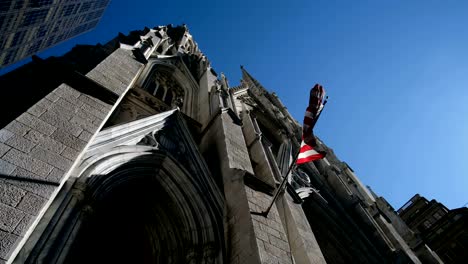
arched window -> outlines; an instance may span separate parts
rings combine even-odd
[[[199,88],[195,86],[197,81],[193,82],[184,74],[186,73],[176,69],[176,66],[169,63],[161,63],[163,62],[150,66],[148,73],[146,69],[136,87],[142,87],[152,95],[160,100],[154,105],[154,109],[158,108],[158,112],[162,109],[168,110],[174,106],[179,107],[182,112],[192,117],[198,117],[198,110],[195,105],[199,102],[195,98],[194,92]],[[156,88],[154,88],[154,84],[149,85],[151,81],[156,83]],[[150,92],[149,89],[155,89]],[[166,59],[160,59],[163,61]],[[228,104],[230,103],[228,99]]]
[[[165,91],[166,89],[161,85],[160,84],[154,95],[157,98],[161,100],[163,100],[163,95],[164,97]]]
[[[153,94],[155,91],[157,87],[157,86],[156,82],[152,81],[153,82],[150,82],[146,89],[149,93]]]
[[[164,101],[166,104],[170,106],[172,102],[173,96],[173,94],[172,89],[169,89],[166,94]]]

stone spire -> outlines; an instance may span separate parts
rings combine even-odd
[[[247,85],[251,85],[265,91],[267,90],[249,73],[248,73],[246,69],[241,65],[242,77],[241,83],[246,83]]]

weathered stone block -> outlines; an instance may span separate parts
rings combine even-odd
[[[29,112],[29,113],[37,117],[38,117],[44,113],[52,104],[53,102],[45,98],[44,98],[38,102],[33,106],[26,111]]]
[[[12,121],[4,128],[11,132],[18,135],[25,135],[29,130],[30,132],[31,128],[15,120]]]
[[[283,227],[281,223],[279,223],[276,221],[269,219],[267,219],[267,225],[273,229],[274,229],[281,233],[283,231]]]
[[[260,263],[269,264],[282,264],[284,263],[280,262],[278,258],[272,254],[266,251],[261,251],[260,254],[261,260],[262,262]],[[286,263],[288,263],[287,261]]]
[[[0,143],[0,157],[1,157],[11,149],[12,148],[2,143]]]
[[[93,135],[92,133],[91,135],[91,133],[87,131],[83,131],[79,136],[79,138],[85,141],[86,141],[90,140]]]
[[[74,160],[79,154],[79,151],[76,150],[69,147],[66,147],[62,153],[60,155],[70,160]]]
[[[97,109],[101,109],[104,111],[109,111],[112,107],[112,105],[107,104],[101,101],[100,100],[84,94],[83,94],[77,99],[84,103],[93,107]]]
[[[120,94],[126,89],[138,72],[142,65],[141,63],[132,58],[132,56],[128,50],[118,49],[109,56],[95,68],[86,75],[88,77],[99,83],[105,87],[118,94]]]
[[[50,100],[51,102],[55,102],[61,97],[59,96],[53,91],[54,92],[49,93],[46,97],[46,99]]]
[[[6,183],[11,185],[22,189],[33,193],[45,198],[50,198],[51,193],[52,194],[56,187],[55,185],[48,184],[42,183],[38,183],[29,181],[13,179],[0,179],[0,184],[5,183]],[[31,174],[25,176],[28,177],[35,177],[37,178],[39,176],[31,176]]]
[[[77,112],[83,104],[83,102],[74,98],[60,98],[56,103],[58,106],[63,107],[63,108],[68,110],[72,113]]]
[[[288,243],[275,236],[271,235],[269,235],[269,239],[270,243],[276,247],[281,249],[287,252],[290,250],[289,245]]]
[[[85,147],[86,143],[86,142],[70,134],[66,131],[61,129],[58,129],[50,136],[54,139],[58,141],[67,146],[79,151],[80,150],[81,150]]]
[[[30,154],[31,156],[32,157],[45,162],[55,167],[63,170],[67,170],[71,167],[72,163],[72,161],[60,156],[55,154],[54,152],[48,151],[38,146],[32,150]]]
[[[93,124],[97,127],[96,123],[99,123],[99,125],[102,121],[102,119],[97,117],[92,114],[85,111],[79,111],[77,112],[76,112],[72,119],[69,121],[79,124],[89,124],[87,123]],[[89,131],[89,130],[85,128],[85,129]],[[78,120],[73,120],[76,119]]]
[[[256,230],[255,233],[256,233],[256,237],[262,240],[263,241],[269,242],[267,241],[269,241],[268,236],[268,235],[265,231],[261,230]]]
[[[100,119],[104,119],[107,114],[107,112],[103,112],[87,104],[83,104],[81,107],[81,110],[91,114],[95,116]]]
[[[281,236],[279,231],[276,230],[262,223],[260,223],[260,226],[261,230],[262,230],[269,234],[279,238]]]
[[[66,147],[66,146],[55,140],[38,132],[34,130],[30,130],[24,137],[30,140],[43,148],[47,150],[55,153],[59,153],[63,151]]]
[[[55,94],[56,95],[60,97],[65,98],[69,100],[73,100],[77,98],[81,95],[81,93],[67,85],[67,84],[62,83],[54,92]]]
[[[75,136],[77,136],[84,130],[80,128],[80,127],[72,125],[69,120],[73,117],[72,116],[71,114],[68,110],[64,109],[63,114],[59,114],[51,111],[48,111],[41,116],[41,119],[57,128],[65,130],[69,133]]]
[[[54,168],[50,174],[48,175],[46,179],[52,182],[59,183],[60,183],[65,174],[65,171],[63,171],[57,168]]]
[[[46,113],[48,113],[52,116],[55,115],[62,120],[70,120],[74,115],[76,111],[70,111],[56,103],[55,103],[53,104],[52,104],[45,114],[43,114],[42,116],[43,118]]]
[[[33,220],[33,216],[31,215],[26,214],[23,218],[18,224],[13,232],[13,234],[15,234],[19,236],[24,236],[25,233],[30,225],[31,221]]]
[[[0,132],[0,142],[4,142],[6,141],[14,135],[13,133],[5,129],[1,129]]]
[[[53,166],[47,164],[42,161],[33,158],[15,149],[11,149],[8,153],[4,155],[3,159],[8,162],[15,165],[28,171],[34,171],[37,175],[45,177],[53,170]]]
[[[18,121],[27,126],[31,127],[31,128],[40,132],[43,134],[48,135],[52,134],[56,129],[55,127],[34,116],[29,113],[26,112],[17,118],[17,122]]]
[[[20,221],[25,215],[24,212],[14,208],[0,203],[0,230],[3,230],[8,232],[12,232]]]
[[[92,123],[97,127],[101,125],[102,121],[101,119],[96,118]],[[89,129],[88,131],[90,131]]]
[[[115,75],[110,76],[109,72],[112,68],[108,65],[103,65],[102,64],[101,69],[97,69],[99,66],[89,73],[86,75],[90,78],[94,80],[99,83],[105,87],[118,94],[121,94],[125,89],[129,85],[117,79],[113,78],[114,76]]]
[[[0,203],[1,203],[14,207],[16,207],[26,193],[27,192],[23,190],[14,186],[4,183],[0,183]]]
[[[265,249],[264,245],[264,241],[261,240],[257,238],[256,240],[258,249],[260,250],[258,251],[264,251]]]
[[[34,194],[28,192],[23,198],[19,205],[18,204],[17,209],[23,210],[22,211],[32,215],[37,215],[42,208],[43,205],[46,201],[46,199],[40,197]]]
[[[4,143],[18,150],[20,150],[26,153],[30,152],[31,150],[35,145],[33,142],[23,137],[16,135],[15,135],[12,137]]]
[[[102,123],[102,119],[98,118],[93,116],[93,119],[91,120],[86,118],[82,118],[82,117],[76,115],[69,121],[70,123],[71,124],[82,129],[81,133],[83,133],[83,130],[85,130],[89,132],[93,132],[97,130],[99,126],[93,123],[94,120],[98,120]]]
[[[271,254],[271,255],[281,259],[284,255],[287,255],[286,252],[279,248],[269,243],[264,243],[265,249],[267,253]],[[291,261],[287,262],[290,263],[290,262]]]
[[[0,174],[6,175],[10,175],[17,167],[14,165],[5,161],[0,159]]]
[[[11,253],[11,250],[16,244],[19,240],[19,237],[13,234],[8,233],[0,230],[0,258],[5,260],[9,258]]]

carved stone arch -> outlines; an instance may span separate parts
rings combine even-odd
[[[47,213],[45,229],[37,229],[38,242],[31,244],[31,252],[26,255],[24,263],[223,263],[226,257],[224,236],[223,199],[222,193],[212,177],[184,121],[185,117],[176,110],[172,110],[132,122],[102,130],[95,138],[73,172],[68,184],[64,186]]]
[[[52,220],[51,231],[46,230],[43,242],[35,247],[25,263],[195,263],[223,263],[224,240],[223,217],[220,213],[219,202],[212,199],[206,192],[217,192],[205,185],[168,153],[151,146],[118,146],[109,151],[89,157],[82,164],[79,177]]]
[[[187,170],[168,152],[144,144],[136,146],[118,146],[109,151],[100,153],[87,158],[81,165],[80,174],[69,197],[64,199],[64,208],[58,211],[55,229],[51,237],[61,234],[62,239],[47,239],[45,247],[37,249],[26,262],[31,263],[223,263],[223,218],[218,202],[205,193],[218,191],[207,189],[207,185]]]
[[[169,203],[170,207],[160,204],[156,201],[145,204],[145,210],[149,210],[149,221],[142,224],[154,223],[145,228],[149,236],[149,246],[154,248],[150,251],[142,254],[150,254],[143,260],[153,263],[222,263],[222,233],[222,227],[218,221],[213,202],[208,199],[203,194],[205,188],[169,154],[149,146],[120,146],[109,154],[104,154],[85,170],[80,177],[80,183],[86,185],[86,196],[84,205],[89,214],[84,220],[82,233],[78,235],[78,243],[71,249],[69,259],[73,259],[76,263],[89,261],[84,253],[92,247],[97,245],[96,242],[119,243],[125,243],[125,241],[108,241],[104,238],[99,239],[96,233],[106,226],[101,226],[102,220],[96,226],[85,221],[98,221],[95,217],[103,217],[97,210],[102,210],[102,206],[110,207],[109,197],[121,201],[113,197],[117,195],[136,195],[137,199],[142,197],[162,199],[158,202]],[[125,186],[136,186],[141,189],[133,190],[139,192],[155,192],[159,194],[147,196],[131,192],[132,189]],[[107,218],[112,217],[114,212],[106,210],[106,214],[110,214]],[[122,261],[126,257],[119,254]],[[90,242],[89,234],[93,234]],[[100,253],[100,249],[92,254]],[[124,205],[120,210],[126,210]],[[124,198],[131,200],[131,196]],[[142,217],[137,214],[133,217]]]
[[[199,113],[198,108],[199,97],[198,99],[199,88],[198,84],[193,78],[190,72],[180,58],[176,56],[163,58],[150,58],[148,63],[141,75],[142,76],[137,84],[141,87],[147,87],[158,73],[164,74],[170,77],[178,87],[182,88],[182,93],[175,88],[173,91],[175,95],[173,101],[176,106],[180,107],[181,111],[185,114],[196,120],[199,120]],[[164,88],[169,89],[169,86]]]

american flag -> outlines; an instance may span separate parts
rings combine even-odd
[[[304,118],[303,131],[301,146],[299,155],[296,163],[300,164],[323,158],[325,157],[325,153],[320,151],[321,152],[317,151],[313,148],[317,145],[316,139],[313,133],[313,129],[318,119],[323,108],[326,103],[325,96],[325,92],[324,88],[320,84],[316,84],[311,90],[310,93],[309,104],[306,110]]]

